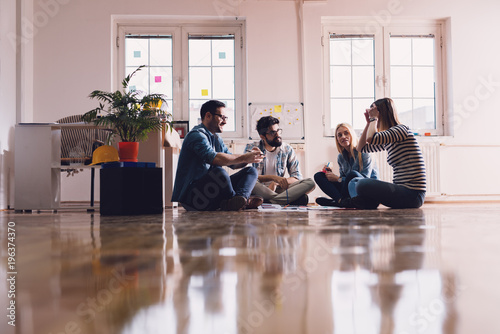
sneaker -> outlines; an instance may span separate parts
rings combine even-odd
[[[337,202],[334,200],[330,198],[322,197],[320,197],[316,199],[316,203],[321,206],[336,206]]]
[[[264,199],[262,197],[258,196],[250,196],[250,197],[247,202],[247,203],[243,208],[244,210],[249,209],[257,209],[264,201]]]
[[[309,200],[308,195],[304,194],[294,201],[288,204],[290,204],[290,205],[307,206],[309,202]]]
[[[223,211],[238,211],[242,209],[247,203],[247,201],[245,197],[237,195],[227,200],[222,200],[220,204],[220,209]]]
[[[379,203],[360,196],[356,196],[358,197],[351,198],[350,201],[351,207],[359,209],[372,210],[376,209],[379,205]]]

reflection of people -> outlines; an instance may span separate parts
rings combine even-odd
[[[378,179],[378,172],[376,166],[369,153],[361,153],[356,150],[357,141],[357,137],[351,125],[346,123],[339,123],[336,128],[335,133],[337,149],[339,153],[337,159],[339,167],[339,176],[332,172],[328,165],[324,166],[323,170],[314,175],[314,180],[325,194],[331,198],[320,197],[316,199],[316,203],[323,206],[336,206],[343,202],[342,200],[349,198],[348,185],[351,180],[356,177]]]
[[[172,198],[172,202],[179,202],[186,210],[209,211],[220,209],[230,211],[236,211],[244,207],[255,208],[263,202],[256,198],[251,201],[247,201],[257,179],[257,171],[252,167],[246,167],[231,176],[221,167],[226,165],[233,169],[245,167],[247,163],[257,163],[262,161],[262,152],[256,150],[240,155],[232,155],[221,139],[217,134],[222,132],[227,119],[224,103],[214,100],[210,100],[202,105],[200,112],[202,123],[194,127],[185,137],[180,154]]]
[[[376,100],[365,113],[367,124],[361,136],[358,146],[358,151],[367,152],[373,152],[387,150],[388,154],[387,162],[393,169],[394,174],[393,183],[384,182],[379,180],[360,178],[353,179],[349,185],[349,190],[351,197],[351,206],[363,209],[375,209],[381,203],[386,206],[394,208],[418,208],[423,204],[426,192],[426,175],[423,157],[415,137],[408,127],[400,123],[392,99],[388,98]]]
[[[283,142],[281,137],[282,129],[279,128],[279,120],[271,116],[266,116],[259,119],[257,123],[257,131],[261,139],[259,143],[253,143],[246,146],[245,152],[250,152],[256,148],[265,153],[265,158],[261,164],[254,163],[254,167],[258,168],[258,182],[256,183],[252,193],[261,197],[265,200],[275,204],[284,204],[307,205],[308,201],[307,194],[315,188],[314,182],[311,178],[303,179],[299,169],[299,164],[294,149],[288,144]],[[284,177],[287,170],[289,177]]]
[[[424,286],[419,286],[420,279],[416,273],[420,271],[423,265],[426,254],[422,249],[426,236],[426,230],[417,227],[426,225],[424,212],[420,210],[414,210],[407,214],[403,229],[398,219],[388,219],[386,223],[392,227],[387,229],[350,229],[340,232],[341,271],[348,272],[359,277],[352,286],[352,301],[358,305],[363,305],[369,293],[371,300],[369,309],[356,308],[360,314],[353,314],[353,319],[361,318],[366,319],[380,315],[379,327],[376,332],[385,334],[414,332],[408,327],[412,322],[405,321],[417,307],[418,301],[412,298],[417,295],[422,299],[434,290],[436,285],[440,284],[438,275],[432,275],[436,280]],[[340,324],[344,321],[350,323],[349,319],[333,319]],[[336,289],[346,290],[345,286],[337,284]],[[368,251],[353,251],[353,248],[363,249]],[[396,309],[398,305],[406,305],[397,311]],[[365,282],[364,286],[358,282]],[[363,332],[362,328],[357,329]]]

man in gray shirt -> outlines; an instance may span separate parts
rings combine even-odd
[[[261,139],[259,142],[248,144],[245,149],[245,153],[250,152],[257,147],[264,153],[264,158],[262,162],[252,164],[258,170],[258,180],[253,189],[252,194],[262,197],[266,201],[271,203],[285,205],[289,204],[296,205],[308,205],[308,195],[315,187],[315,183],[311,178],[303,179],[299,169],[299,164],[294,149],[288,144],[283,142],[281,137],[282,131],[279,127],[279,120],[271,116],[266,116],[259,119],[257,123],[257,131]],[[289,177],[285,177],[285,172],[288,172]]]

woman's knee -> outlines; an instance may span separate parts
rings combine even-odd
[[[355,178],[350,181],[354,182],[356,193],[361,196],[365,196],[370,194],[371,193],[373,189],[373,185],[370,181],[370,179],[360,178]]]
[[[321,182],[325,180],[326,180],[326,176],[325,173],[321,172],[318,172],[314,174],[314,181],[317,183]]]

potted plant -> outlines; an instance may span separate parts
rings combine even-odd
[[[82,120],[96,125],[110,127],[113,131],[112,133],[120,136],[119,151],[120,161],[137,161],[138,147],[140,141],[146,140],[149,133],[156,130],[157,131],[165,127],[171,131],[172,127],[171,115],[160,108],[163,103],[166,105],[165,95],[161,94],[152,94],[144,95],[141,91],[129,90],[129,84],[132,76],[146,66],[142,65],[126,77],[122,82],[123,90],[118,90],[114,92],[107,92],[96,90],[89,94],[89,98],[99,100],[99,107],[89,111],[82,116]],[[133,150],[128,153],[128,149]]]

